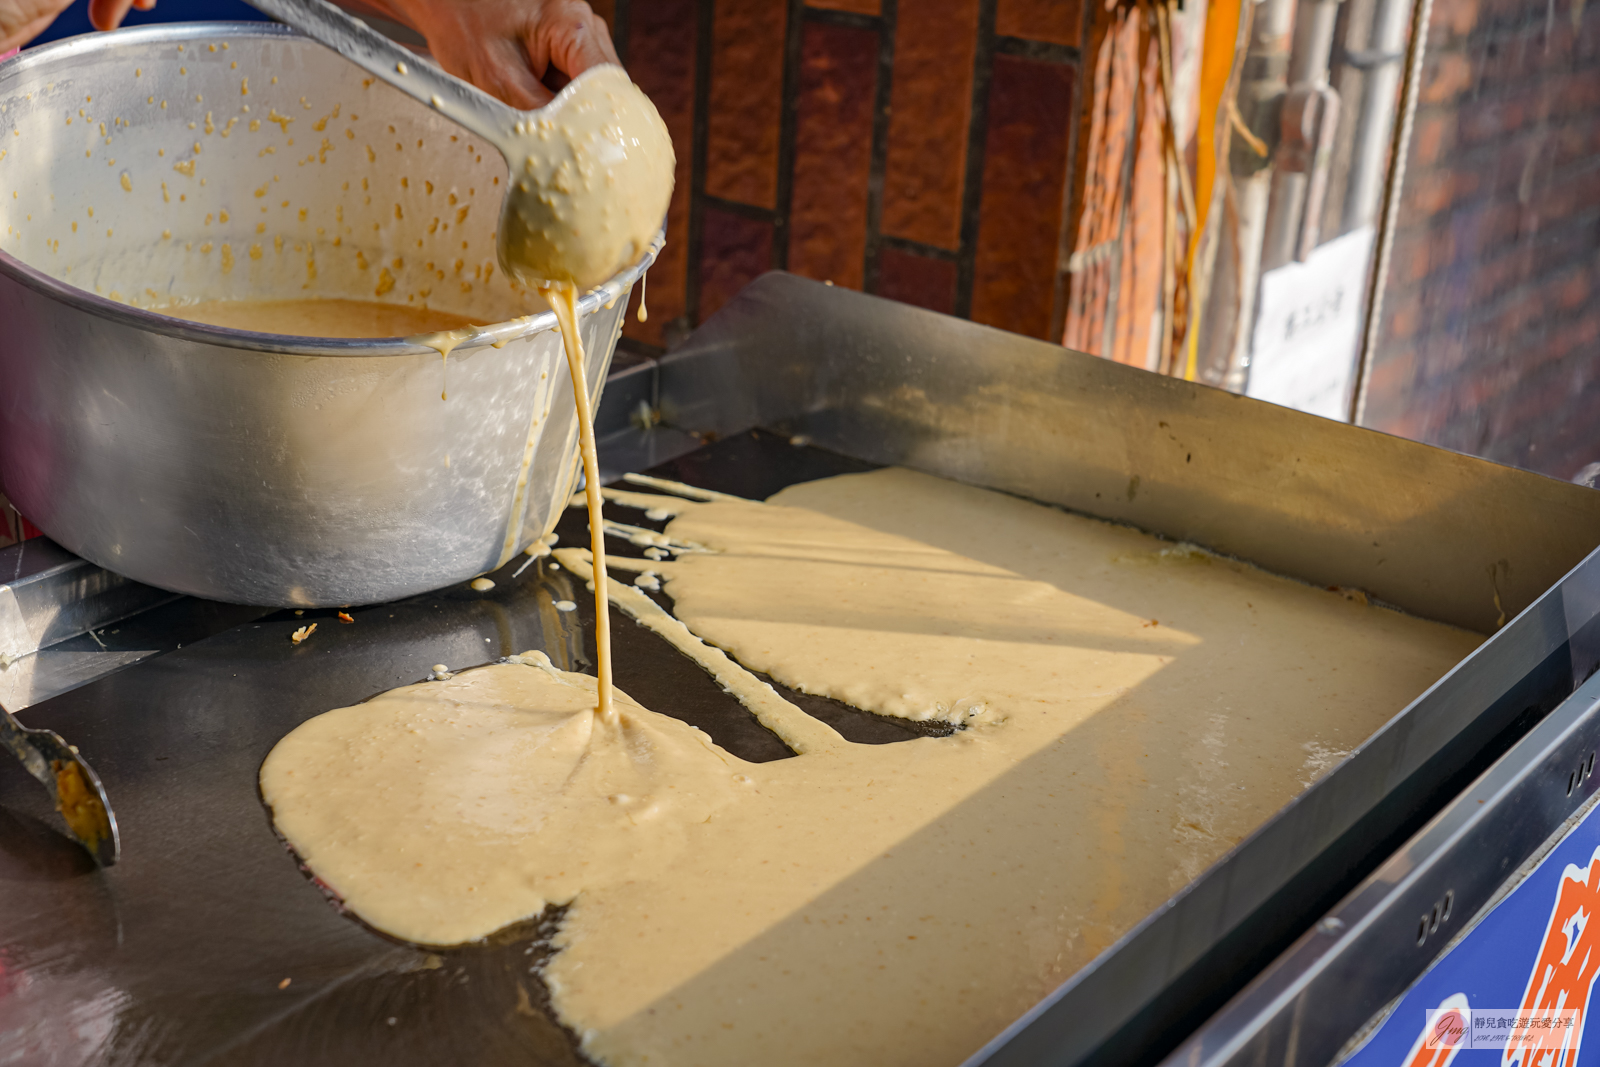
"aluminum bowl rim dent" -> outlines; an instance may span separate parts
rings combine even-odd
[[[333,358],[414,355],[436,350],[401,338],[321,338],[247,331],[193,322],[126,305],[51,277],[4,251],[0,251],[0,273],[52,299],[103,318],[153,333],[239,350]],[[152,25],[79,35],[23,51],[0,64],[0,93],[25,76],[30,68],[71,55],[90,55],[122,44],[201,41],[222,37],[294,38],[323,46],[288,26],[269,22],[213,22],[201,21]],[[555,313],[549,310],[478,327],[452,351],[463,354],[484,346],[497,347],[517,338],[559,329]],[[664,224],[641,259],[580,297],[576,309],[578,319],[616,301],[651,267],[665,240]]]

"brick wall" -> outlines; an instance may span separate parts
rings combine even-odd
[[[1367,425],[1564,478],[1600,457],[1600,62],[1600,11],[1584,9],[1583,0],[1435,0],[1416,123],[1367,409]]]
[[[667,248],[648,278],[649,322],[629,317],[626,336],[638,351],[670,347],[762,271],[778,268],[1043,338],[1059,334],[1057,271],[1080,70],[1083,7],[1077,0],[607,0],[594,5],[610,23],[629,72],[652,97],[673,135],[678,164]]]

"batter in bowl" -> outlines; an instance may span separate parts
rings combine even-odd
[[[150,309],[175,318],[238,330],[311,337],[342,338],[390,338],[422,333],[462,330],[470,325],[468,318],[442,310],[379,302],[331,298],[296,300],[218,300],[162,306]]]

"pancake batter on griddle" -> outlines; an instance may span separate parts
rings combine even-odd
[[[691,634],[680,640],[802,756],[749,765],[618,694],[618,727],[594,714],[589,681],[519,662],[483,668],[316,718],[285,738],[263,766],[262,787],[280,829],[351,910],[396,936],[430,944],[477,938],[554,900],[570,904],[545,976],[555,1009],[601,1064],[957,1064],[1302,790],[1308,760],[1356,745],[1476,645],[1478,636],[1369,606],[1126,529],[910,472],[890,469],[793,486],[767,503],[665,500],[673,543],[709,549],[631,565],[659,574]],[[722,655],[792,686],[886,714],[964,723],[956,734],[881,746],[851,745]],[[525,730],[526,743],[480,741],[489,731]],[[562,563],[582,575],[583,557],[565,549]],[[619,582],[618,604],[643,595]]]

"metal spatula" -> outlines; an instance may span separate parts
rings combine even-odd
[[[0,708],[0,743],[21,761],[25,768],[49,790],[56,807],[74,836],[89,852],[101,867],[110,867],[120,855],[120,843],[116,821],[99,778],[75,748],[53,731],[24,728],[6,709]]]

